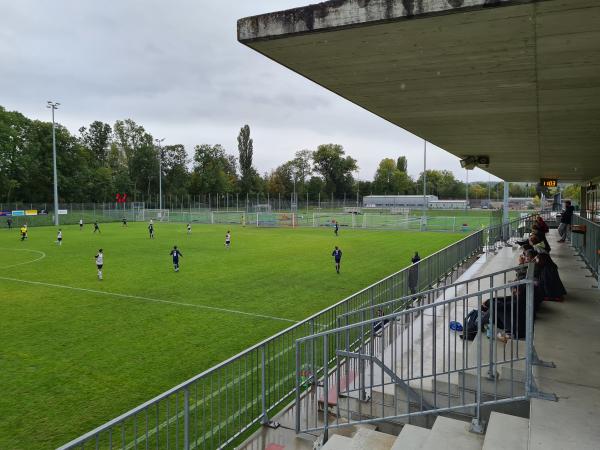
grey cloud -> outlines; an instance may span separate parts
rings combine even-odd
[[[183,143],[190,152],[194,145],[205,142],[223,143],[230,152],[235,153],[237,132],[244,123],[250,124],[256,144],[255,159],[261,173],[292,157],[296,150],[316,147],[319,143],[340,142],[359,162],[362,176],[372,177],[380,158],[408,155],[411,174],[418,175],[422,162],[422,143],[419,139],[357,107],[236,42],[236,20],[245,16],[303,5],[304,0],[263,0],[256,2],[237,0],[178,0],[170,2],[155,0],[107,0],[103,1],[57,0],[50,2],[20,0],[3,2],[0,22],[0,105],[23,112],[31,117],[48,120],[45,100],[54,99],[62,103],[57,118],[73,131],[93,120],[102,120],[111,123],[118,119],[131,117],[152,133],[166,138],[170,143]],[[431,149],[429,160],[433,168],[451,168],[459,173],[457,159],[440,150]],[[471,178],[488,179],[484,173]]]

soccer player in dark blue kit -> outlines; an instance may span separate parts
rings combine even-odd
[[[339,274],[340,272],[340,268],[342,253],[341,248],[340,250],[337,245],[335,248],[333,252],[332,253],[333,258],[334,256],[336,272]]]
[[[337,237],[338,235],[339,229],[339,225],[337,221],[335,221],[335,225],[334,232]]]
[[[175,272],[179,272],[179,258],[183,256],[179,249],[175,245],[173,249],[170,253],[171,257],[172,255],[173,264]]]

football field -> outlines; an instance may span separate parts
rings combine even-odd
[[[131,223],[125,228],[118,223],[100,224],[101,233],[94,234],[91,226],[63,226],[63,246],[57,246],[55,227],[30,228],[28,240],[19,241],[18,230],[0,230],[0,387],[0,449],[49,449],[64,443],[285,328],[410,264],[410,259],[416,250],[424,257],[464,237],[464,234],[386,231],[342,230],[337,238],[329,228],[260,228],[232,226],[232,247],[224,247],[225,225],[195,225],[188,236],[185,224],[155,224],[155,239],[149,238],[145,223]],[[104,251],[104,280],[97,280],[94,256],[101,247]],[[183,254],[180,271],[175,274],[169,253],[176,244]],[[341,274],[336,274],[331,253],[336,244],[343,250]]]

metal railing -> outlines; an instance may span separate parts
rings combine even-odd
[[[296,387],[295,340],[336,327],[336,318],[340,315],[372,305],[385,302],[409,294],[409,267],[393,274],[320,312],[167,391],[59,448],[60,450],[75,449],[128,449],[149,448],[172,449],[211,449],[222,448],[238,440],[258,424],[268,422],[269,416],[293,399]],[[432,287],[454,269],[481,251],[483,247],[483,231],[479,231],[419,261],[418,289]]]
[[[443,299],[456,297],[463,293],[467,294],[480,291],[484,287],[488,287],[492,288],[496,286],[505,285],[520,272],[526,273],[528,265],[519,265],[508,269],[502,270],[472,278],[447,284],[443,284],[438,287],[381,303],[370,306],[343,314],[337,317],[337,327],[347,326],[382,316],[400,312],[409,308],[431,304],[439,298]],[[416,269],[417,264],[410,266],[412,270]]]
[[[533,265],[529,265],[526,279],[485,288],[449,299],[440,296],[431,304],[411,307],[408,303],[405,310],[300,338],[296,342],[296,432],[323,432],[326,441],[328,429],[383,420],[404,420],[413,417],[457,411],[473,416],[472,431],[481,431],[481,410],[483,406],[523,400],[538,395],[532,376],[532,366],[536,361],[533,343],[534,299],[533,290]],[[449,326],[453,322],[463,322],[471,310],[476,312],[476,327],[471,339],[463,339]]]
[[[598,285],[600,289],[600,224],[574,214],[573,219],[573,225],[582,226],[586,228],[577,232],[572,230],[570,234],[572,246],[575,248],[592,272],[598,279]]]

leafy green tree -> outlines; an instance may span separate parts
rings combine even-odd
[[[466,185],[455,178],[453,173],[448,170],[427,170],[427,195],[435,195],[442,199],[453,199],[464,198],[466,194]],[[423,185],[423,173],[421,173],[416,183],[418,193],[422,193]]]
[[[312,151],[304,149],[306,150],[297,151],[293,160],[291,161],[293,173],[296,179],[296,187],[298,195],[303,195],[308,180],[312,173]]]
[[[240,173],[241,174],[239,182],[242,194],[247,194],[258,191],[261,183],[259,174],[253,166],[253,140],[250,136],[250,128],[248,125],[244,125],[240,130],[238,137],[238,145]]]
[[[104,166],[107,164],[108,156],[112,139],[112,129],[110,125],[99,121],[95,121],[90,124],[89,128],[82,127],[79,129],[80,135],[80,143],[89,150],[92,156],[92,163],[98,166]]]
[[[397,169],[402,172],[407,173],[407,160],[405,156],[402,156],[398,157],[396,164]]]
[[[413,183],[411,178],[404,172],[398,169],[397,164],[392,158],[385,158],[380,163],[375,175],[373,182],[373,191],[379,194],[384,194],[397,195],[395,194],[405,195],[411,193]]]
[[[353,157],[346,156],[342,146],[335,144],[325,144],[319,146],[313,154],[313,167],[314,171],[322,176],[325,183],[325,187],[327,194],[333,194],[340,199],[346,193],[352,192],[354,181],[352,173],[358,169],[357,162]]]
[[[24,163],[27,139],[25,139],[32,121],[27,118],[18,112],[9,112],[0,106],[0,201],[5,202],[9,202],[15,198],[19,199],[19,192],[26,168]]]
[[[146,132],[143,126],[137,124],[131,119],[122,120],[116,121],[113,127],[114,135],[114,142],[119,153],[120,158],[124,160],[128,170],[130,181],[130,194],[134,193],[134,198],[138,194],[148,198],[158,193],[158,151],[154,144],[152,136]]]
[[[306,184],[306,188],[309,194],[311,200],[316,200],[320,193],[322,197],[326,196],[325,186],[325,182],[321,177],[317,176],[312,176]]]
[[[183,145],[182,144],[164,146],[162,153],[162,170],[163,176],[164,192],[168,195],[184,196],[189,194],[190,174],[188,168],[189,159]]]
[[[274,196],[281,194],[283,196],[290,194],[293,190],[294,167],[291,161],[281,165],[267,174],[266,181],[266,189],[268,193]]]
[[[485,187],[478,183],[472,183],[469,189],[470,189],[470,198],[476,199],[480,199],[487,198],[487,194],[488,192],[487,187]]]
[[[203,144],[195,147],[194,164],[191,179],[191,185],[190,189],[193,194],[205,194],[212,193],[214,194],[235,192],[237,178],[236,174],[235,159],[231,155],[227,155],[224,149],[221,145],[212,145]]]
[[[566,186],[563,190],[562,196],[564,199],[568,199],[572,201],[572,202],[576,204],[580,204],[581,200],[581,189],[580,185],[573,184]]]

